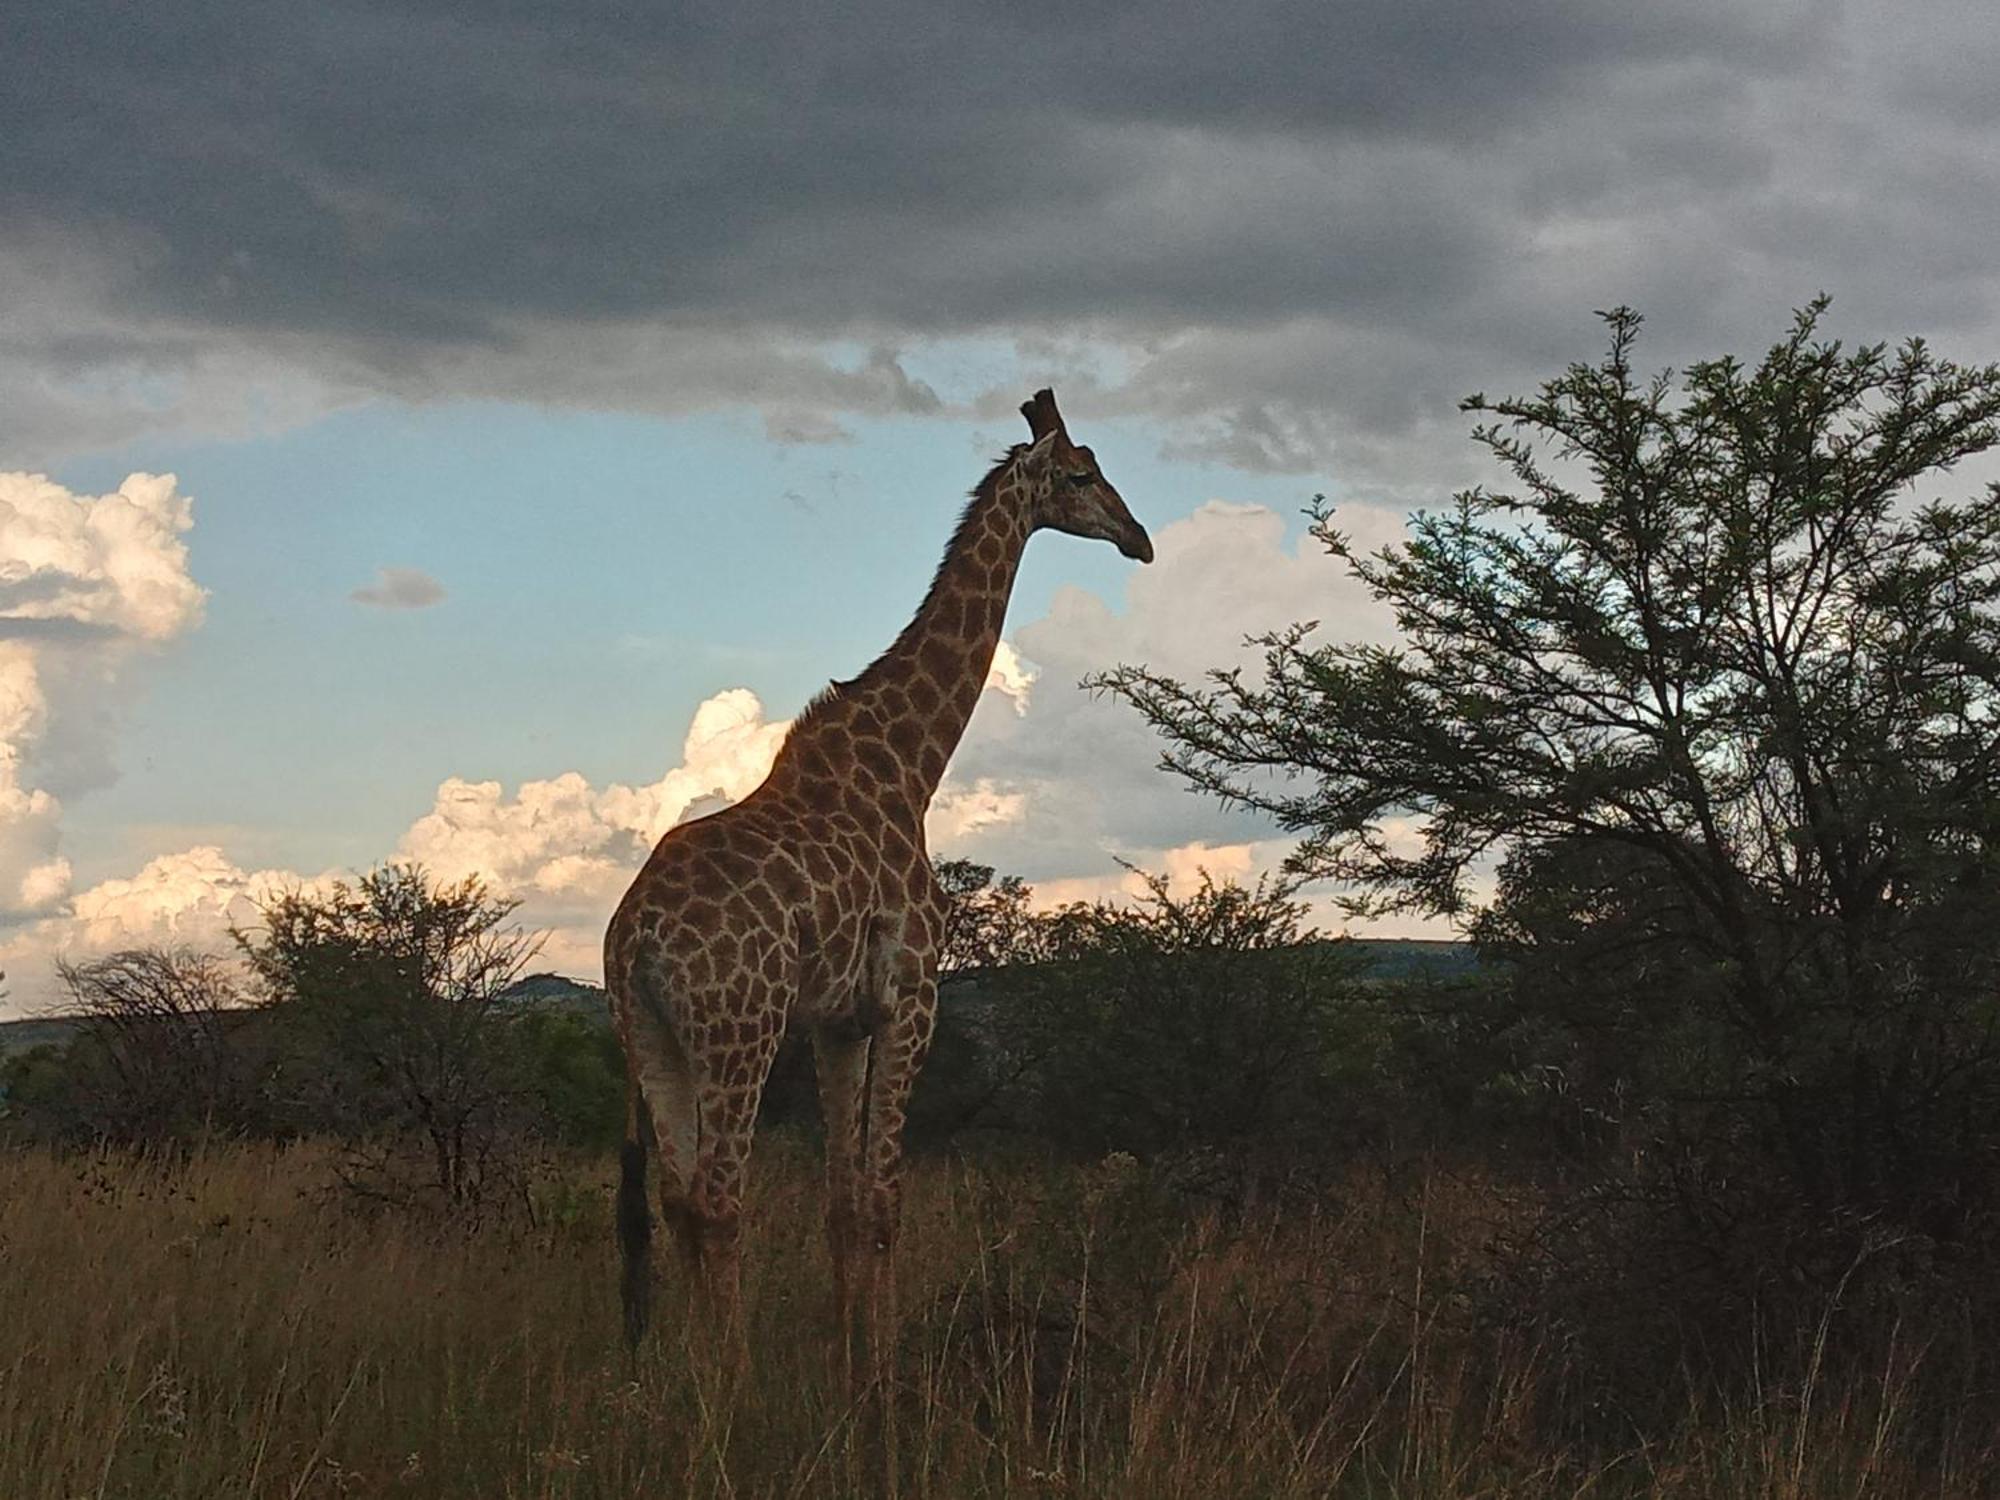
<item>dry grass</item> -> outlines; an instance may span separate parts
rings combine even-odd
[[[0,1500],[80,1497],[864,1496],[880,1493],[860,1418],[829,1374],[827,1270],[818,1227],[817,1164],[799,1143],[778,1139],[761,1152],[746,1292],[754,1360],[740,1383],[697,1377],[669,1298],[662,1332],[635,1361],[620,1348],[606,1183],[585,1174],[547,1199],[539,1227],[462,1234],[396,1218],[361,1219],[315,1193],[325,1166],[310,1150],[216,1149],[173,1171],[20,1152],[0,1156]],[[922,1495],[1855,1497],[1976,1494],[1976,1481],[1947,1458],[1911,1467],[1896,1370],[1849,1390],[1797,1389],[1733,1410],[1695,1399],[1678,1431],[1587,1453],[1561,1443],[1538,1403],[1551,1384],[1551,1351],[1475,1330],[1458,1292],[1507,1201],[1496,1189],[1436,1180],[1413,1194],[1358,1193],[1343,1210],[1223,1232],[1183,1221],[1130,1162],[1071,1172],[932,1164],[912,1174],[904,1255],[898,1466],[904,1493]]]

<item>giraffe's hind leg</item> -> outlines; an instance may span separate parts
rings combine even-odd
[[[740,1363],[745,1352],[739,1312],[741,1232],[744,1184],[759,1102],[782,1036],[787,1008],[779,998],[756,995],[728,1010],[741,1018],[729,1032],[733,1040],[706,1047],[696,1067],[700,1141],[688,1194],[705,1282]]]
[[[671,1028],[644,1003],[633,1006],[631,1049],[639,1091],[641,1124],[649,1127],[658,1167],[657,1196],[662,1219],[691,1268],[700,1262],[702,1241],[691,1198],[700,1145],[698,1083],[688,1052]]]
[[[636,1350],[648,1329],[652,1296],[651,1253],[652,1224],[646,1196],[647,1161],[655,1152],[651,1122],[635,1074],[628,1085],[626,1134],[621,1149],[621,1170],[616,1199],[616,1223],[622,1263],[621,1298],[627,1346]]]

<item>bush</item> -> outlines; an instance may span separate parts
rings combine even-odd
[[[66,1042],[45,1045],[7,1063],[3,1084],[14,1131],[45,1141],[95,1141],[142,1148],[183,1147],[200,1137],[268,1135],[275,1115],[269,1088],[269,1049],[246,1005],[239,977],[223,959],[186,949],[137,948],[81,963],[58,962],[58,975],[67,994],[66,1019],[74,1030]]]

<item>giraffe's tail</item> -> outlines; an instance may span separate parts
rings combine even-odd
[[[652,1227],[646,1187],[646,1132],[641,1115],[643,1104],[635,1081],[629,1094],[627,1132],[620,1152],[621,1170],[616,1202],[616,1222],[622,1257],[621,1293],[627,1345],[636,1348],[648,1328],[651,1296],[650,1246]]]

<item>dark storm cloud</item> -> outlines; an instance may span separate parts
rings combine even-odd
[[[1984,327],[1995,117],[1977,86],[1995,51],[1971,8],[1881,24],[1814,0],[1656,3],[1269,0],[1237,6],[894,3],[857,10],[751,3],[627,8],[501,4],[273,6],[253,0],[193,0],[177,6],[39,6],[13,20],[0,74],[9,116],[0,151],[0,292],[34,289],[0,316],[16,368],[0,363],[0,392],[27,438],[57,445],[99,431],[109,382],[130,428],[249,387],[282,409],[374,391],[671,407],[714,399],[757,400],[778,432],[839,435],[841,412],[935,411],[938,396],[902,368],[898,350],[950,335],[1070,336],[1131,349],[1130,378],[1085,393],[1096,407],[1184,419],[1183,448],[1262,467],[1311,468],[1341,443],[1347,460],[1391,466],[1464,389],[1534,374],[1590,348],[1589,308],[1632,301],[1697,349],[1775,334],[1787,309],[1825,285],[1856,315]],[[859,368],[817,346],[836,337],[873,350]]]
[[[1418,203],[1381,202],[1365,227],[1323,223],[1329,164],[1300,160],[1301,187],[1226,178],[1226,158],[1176,162],[1172,135],[1290,141],[1329,154],[1347,140],[1476,145],[1601,88],[1611,70],[1785,68],[1813,46],[1806,20],[1765,20],[1730,5],[1620,6],[1284,2],[1262,7],[885,6],[854,16],[829,7],[679,6],[597,17],[573,7],[271,6],[259,0],[195,0],[191,5],[31,7],[12,27],[6,87],[17,121],[5,182],[8,217],[131,232],[148,252],[139,292],[158,310],[205,320],[423,341],[490,336],[504,314],[611,317],[655,312],[952,327],[1027,315],[1275,313],[1300,295],[1376,292],[1386,249],[1438,231]],[[1332,282],[1279,251],[1306,229],[1353,241],[1358,267]],[[1285,210],[1292,224],[1244,225],[1231,210]]]

